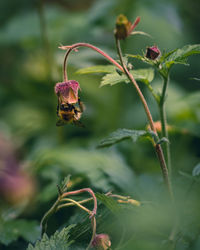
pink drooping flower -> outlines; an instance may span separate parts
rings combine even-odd
[[[110,248],[111,244],[111,242],[109,236],[106,234],[97,234],[93,240],[91,246],[92,244],[92,247],[98,250],[106,250]]]
[[[56,83],[55,88],[55,92],[58,97],[59,95],[60,101],[61,99],[61,104],[66,104],[66,103],[70,104],[74,104],[78,102],[78,91],[80,88],[80,86],[78,82],[74,80],[69,80],[65,82],[62,82]]]
[[[2,133],[0,133],[0,194],[2,199],[14,205],[16,205],[25,202],[30,201],[35,193],[35,184],[34,179],[30,176],[22,169],[22,165],[17,159],[17,153],[14,145],[12,140]]]
[[[161,53],[157,46],[153,46],[151,47],[147,47],[146,56],[148,59],[155,60]]]

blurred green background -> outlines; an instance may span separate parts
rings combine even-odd
[[[162,178],[158,163],[150,143],[143,141],[133,144],[129,140],[108,149],[95,149],[99,142],[111,132],[119,128],[144,129],[148,123],[139,99],[132,86],[124,83],[109,87],[99,88],[101,75],[79,75],[75,73],[78,69],[94,65],[108,64],[101,56],[86,48],[80,48],[78,53],[70,54],[68,72],[69,78],[79,81],[81,88],[81,97],[86,107],[82,120],[86,128],[81,128],[70,125],[63,127],[56,127],[56,113],[57,99],[54,93],[54,84],[63,80],[62,67],[65,52],[58,49],[59,44],[68,45],[78,42],[88,42],[103,49],[117,60],[113,32],[116,16],[122,13],[128,16],[129,20],[135,21],[136,16],[142,17],[137,29],[149,33],[153,38],[138,35],[121,42],[124,53],[139,54],[145,52],[147,46],[157,45],[162,50],[169,51],[188,44],[197,44],[200,40],[199,26],[200,22],[200,5],[199,0],[99,0],[40,0],[18,1],[8,0],[0,2],[0,53],[1,57],[0,78],[0,179],[2,183],[0,188],[1,196],[0,210],[3,218],[7,221],[24,219],[36,223],[33,225],[36,235],[32,242],[37,236],[39,222],[42,216],[56,197],[56,185],[68,174],[72,174],[72,189],[91,186],[95,191],[106,192],[110,190],[132,196],[140,200],[156,199],[162,192]],[[186,190],[191,186],[191,179],[185,175],[191,175],[193,167],[200,161],[200,83],[192,78],[200,78],[200,56],[193,56],[189,59],[190,67],[179,65],[173,67],[167,100],[167,108],[169,124],[177,128],[176,132],[170,134],[174,185],[181,204]],[[25,249],[27,244],[24,240],[31,241],[31,237],[26,236],[22,233],[14,233],[12,226],[8,231],[16,241],[10,241],[5,231],[5,226],[0,226],[1,242],[7,245],[6,249]],[[54,232],[63,223],[62,216],[68,219],[75,215],[74,209],[70,209],[53,220],[50,232]],[[144,86],[139,84],[148,101],[155,121],[159,118],[156,104]],[[142,243],[135,239],[131,244],[138,249],[158,249],[153,242],[150,247],[148,238]],[[192,195],[194,221],[200,218],[197,211],[199,204],[196,192]],[[162,84],[160,77],[156,77],[152,87],[159,89]],[[131,60],[135,68],[143,68],[147,66],[136,60]],[[198,249],[196,248],[184,248],[179,249]],[[114,245],[116,240],[113,235]]]

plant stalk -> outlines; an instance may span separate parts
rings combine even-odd
[[[123,61],[121,49],[120,45],[120,41],[116,38],[116,45],[119,56],[122,66],[107,54],[98,48],[90,44],[86,43],[77,43],[70,46],[60,46],[59,48],[67,51],[64,58],[63,69],[63,73],[64,81],[67,81],[67,60],[69,55],[71,51],[81,46],[90,48],[94,50],[99,53],[123,72],[127,75],[128,79],[132,82],[141,100],[149,122],[151,130],[153,131],[157,138],[159,140],[158,135],[149,109],[145,99],[137,83],[132,75],[128,70],[126,66]],[[168,171],[163,153],[162,149],[160,145],[161,144],[156,144],[154,141],[154,146],[158,157],[162,172],[164,181],[168,190],[170,196],[173,201],[173,194],[170,181],[169,178]]]
[[[80,202],[78,202],[72,199],[66,198],[64,199],[62,199],[68,202],[70,202],[70,204],[76,205],[77,206],[86,212],[91,216],[92,215],[92,211],[91,211],[85,207],[80,204]],[[60,205],[57,207],[57,211],[58,210],[61,208],[68,206],[69,203],[68,203]]]
[[[120,64],[119,64],[111,57],[106,53],[100,49],[96,47],[93,45],[86,43],[77,43],[70,46],[61,46],[58,48],[65,50],[67,49],[67,51],[65,55],[63,66],[63,75],[64,81],[66,81],[68,80],[67,75],[67,60],[68,56],[72,50],[73,50],[79,47],[87,47],[94,50],[103,56],[109,61],[116,66],[122,71],[123,71],[123,69]]]
[[[147,117],[148,118],[151,130],[155,133],[155,134],[158,139],[158,135],[155,127],[154,124],[152,116],[146,101],[137,83],[132,75],[128,70],[123,60],[123,58],[120,43],[119,39],[116,38],[116,44],[117,50],[120,60],[121,63],[125,73],[130,81],[131,81],[136,89],[137,92],[144,107]],[[164,181],[168,190],[171,200],[174,200],[173,195],[173,193],[169,177],[168,171],[165,160],[163,152],[161,147],[160,144],[158,144],[154,143],[154,145],[161,168]]]
[[[61,197],[63,198],[70,195],[74,195],[79,194],[84,192],[88,192],[92,197],[94,202],[94,207],[92,213],[91,212],[90,217],[96,216],[95,215],[97,211],[97,200],[95,195],[93,191],[89,188],[84,188],[79,190],[74,191],[70,191],[70,192],[63,193]]]
[[[95,216],[91,218],[92,233],[92,236],[89,244],[87,248],[85,249],[88,250],[92,247],[91,246],[93,241],[96,235],[96,220]]]
[[[159,104],[159,109],[161,122],[162,130],[162,137],[164,137],[168,139],[169,140],[168,132],[167,127],[167,119],[166,115],[165,106],[166,92],[169,80],[169,75],[167,72],[167,76],[163,76],[164,81],[163,86],[162,92]],[[168,169],[169,171],[169,175],[171,176],[172,169],[171,166],[171,158],[170,149],[170,145],[167,141],[165,144],[164,142],[165,147],[165,151],[166,155]]]
[[[61,196],[58,197],[58,198],[51,208],[46,212],[41,221],[41,235],[42,235],[46,232],[47,226],[47,222],[49,217],[54,213],[55,213],[60,202],[61,198]]]

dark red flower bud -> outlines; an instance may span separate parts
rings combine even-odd
[[[146,55],[145,55],[148,59],[155,60],[161,53],[157,46],[153,46],[151,47],[147,47]]]
[[[111,244],[111,242],[109,236],[106,234],[97,234],[92,242],[92,247],[98,250],[106,250],[110,248]]]
[[[80,86],[78,82],[74,80],[67,80],[69,81],[57,83],[55,86],[55,93],[60,97],[61,103],[65,104],[66,103],[70,104],[74,104],[78,102],[78,91],[80,88]]]

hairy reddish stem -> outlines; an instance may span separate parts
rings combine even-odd
[[[123,72],[124,72],[123,67],[118,63],[111,57],[106,53],[100,49],[95,46],[92,45],[87,43],[78,43],[68,46],[60,46],[59,48],[63,50],[67,50],[64,60],[63,69],[63,73],[64,81],[66,81],[68,80],[67,75],[67,60],[68,56],[72,50],[73,50],[79,47],[86,47],[90,48],[94,50],[103,56],[109,61],[117,67]]]
[[[86,250],[90,249],[93,241],[96,235],[96,219],[94,216],[91,220],[92,232],[92,236],[89,244]]]
[[[123,60],[121,48],[119,39],[116,39],[116,45],[118,53],[120,60],[121,63],[125,73],[130,81],[132,82],[141,100],[143,105],[148,119],[150,124],[151,129],[155,134],[157,138],[158,140],[159,138],[157,134],[157,130],[156,130],[152,116],[146,101],[138,85],[133,76],[129,71],[126,66]],[[162,172],[164,181],[167,187],[170,197],[172,201],[174,200],[173,193],[170,180],[169,177],[168,170],[166,164],[164,155],[161,147],[160,144],[158,144],[154,142],[154,146],[157,154]]]
[[[88,192],[93,198],[94,202],[94,206],[92,214],[90,217],[91,218],[95,216],[97,211],[97,200],[95,195],[93,191],[89,188],[84,188],[79,190],[67,192],[62,194],[62,198],[66,197],[66,196],[79,194],[84,192]]]

